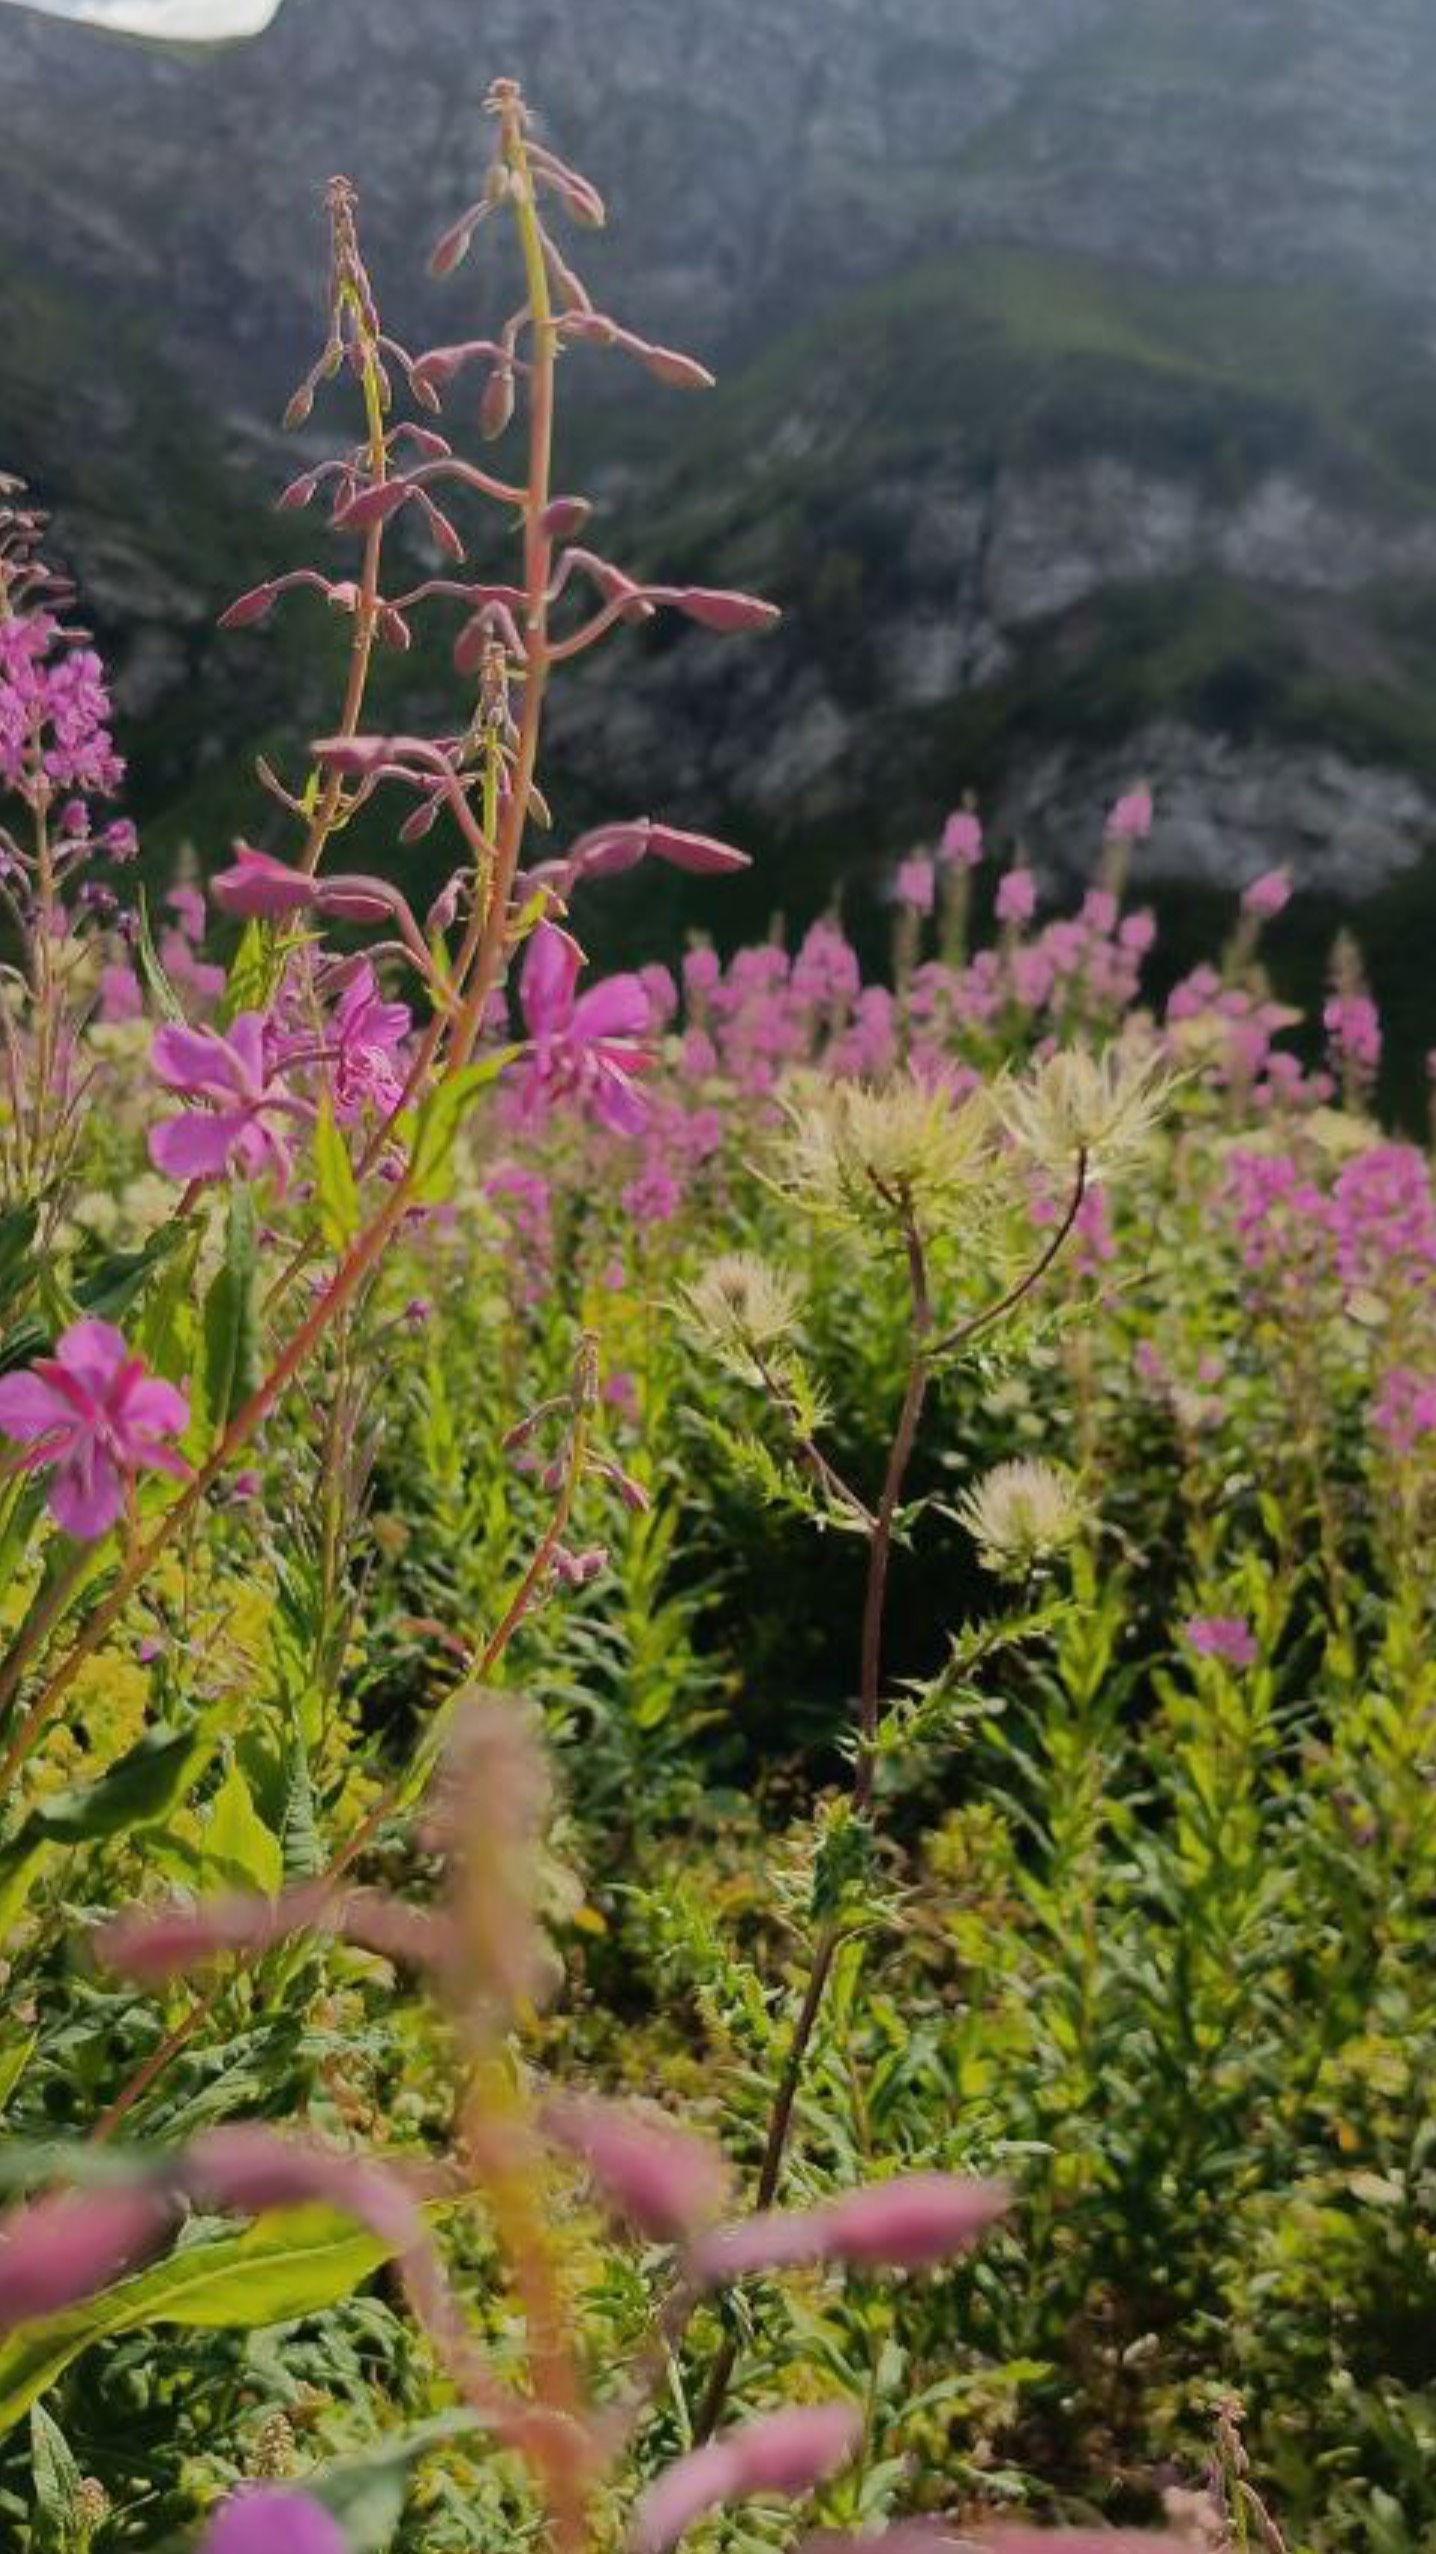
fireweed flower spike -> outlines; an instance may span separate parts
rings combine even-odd
[[[349,2554],[350,2540],[319,2502],[300,2492],[261,2485],[241,2491],[224,2505],[202,2539],[198,2554]]]
[[[168,1089],[205,1104],[153,1128],[148,1147],[154,1167],[177,1180],[218,1177],[235,1169],[251,1179],[272,1175],[282,1193],[292,1168],[292,1154],[281,1128],[285,1119],[304,1114],[304,1106],[289,1089],[267,1053],[268,1022],[262,1013],[244,1012],[236,1017],[227,1031],[167,1025],[156,1033],[151,1058],[155,1075]]]
[[[47,1506],[62,1530],[81,1540],[94,1540],[108,1531],[123,1511],[128,1488],[139,1473],[155,1469],[185,1480],[190,1467],[166,1440],[182,1434],[190,1418],[186,1396],[174,1386],[150,1375],[141,1360],[131,1354],[120,1331],[93,1318],[73,1325],[58,1342],[54,1356],[38,1360],[28,1370],[0,1378],[0,1430],[25,1448],[17,1463],[24,1470],[50,1469]]]
[[[541,923],[533,932],[520,979],[520,1006],[531,1043],[521,1082],[522,1104],[530,1115],[567,1103],[590,1108],[612,1132],[628,1136],[642,1130],[648,1112],[630,1077],[646,1068],[649,1058],[642,1044],[650,1019],[649,998],[639,978],[629,973],[610,977],[580,996],[575,992],[584,957],[575,942],[556,925]]]
[[[737,2500],[768,2492],[791,2500],[804,2496],[847,2462],[856,2451],[862,2435],[862,2417],[854,2407],[836,2403],[787,2409],[747,2424],[698,2449],[661,2474],[639,2500],[630,2537],[631,2554],[665,2554],[701,2515]]]

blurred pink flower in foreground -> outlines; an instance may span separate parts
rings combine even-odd
[[[697,2263],[704,2276],[721,2281],[759,2270],[827,2260],[862,2268],[924,2269],[969,2248],[1005,2213],[1011,2201],[1008,2187],[1001,2182],[935,2172],[906,2174],[851,2192],[810,2211],[767,2211],[717,2231],[698,2248]]]
[[[807,2407],[792,2407],[750,2422],[686,2456],[658,2476],[642,2496],[636,2510],[631,2541],[635,2554],[664,2554],[706,2512],[751,2494],[771,2492],[790,2499],[804,2495],[853,2456],[862,2434],[862,2418],[856,2408],[839,2402]]]
[[[0,1380],[0,1431],[25,1447],[18,1466],[25,1470],[53,1467],[48,1496],[49,1511],[65,1532],[89,1541],[105,1533],[122,1512],[127,1484],[140,1471],[157,1469],[184,1479],[190,1468],[164,1439],[180,1434],[189,1422],[186,1396],[174,1386],[149,1375],[141,1359],[132,1356],[120,1331],[92,1318],[73,1325],[60,1339],[54,1356]]]
[[[648,1058],[640,1042],[649,1026],[649,999],[640,979],[631,973],[611,976],[578,997],[575,989],[584,958],[576,943],[556,925],[541,923],[532,934],[521,977],[520,1003],[532,1045],[522,1096],[528,1114],[570,1100],[589,1105],[612,1131],[625,1135],[639,1132],[646,1121],[646,1106],[629,1077],[646,1068]]]
[[[225,2504],[202,2541],[201,2554],[348,2554],[349,2540],[329,2513],[308,2495],[287,2489],[262,2486],[241,2491]]]
[[[548,2109],[544,2121],[552,2138],[581,2160],[606,2198],[640,2233],[656,2241],[671,2242],[718,2213],[727,2192],[729,2176],[723,2158],[705,2142],[664,2119],[649,2117],[621,2104],[584,2097],[556,2102]]]
[[[0,2334],[30,2321],[53,2315],[87,2298],[151,2256],[169,2238],[178,2217],[174,2201],[153,2183],[59,2194],[32,2201],[6,2217],[0,2248]]]

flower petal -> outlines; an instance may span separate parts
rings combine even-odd
[[[61,1427],[66,1428],[73,1424],[73,1414],[59,1397],[39,1376],[26,1372],[17,1372],[0,1378],[0,1432],[20,1443],[28,1443]]]
[[[610,977],[589,988],[573,1008],[568,1032],[576,1043],[589,1043],[610,1037],[642,1038],[650,1026],[649,994],[638,975],[627,973]]]
[[[569,935],[552,924],[540,923],[531,936],[521,975],[520,1000],[526,1026],[534,1038],[551,1038],[565,1027],[573,1010],[574,991],[582,964],[582,953]]]
[[[185,1180],[222,1174],[228,1169],[231,1151],[247,1129],[248,1121],[242,1113],[188,1111],[151,1129],[148,1141],[149,1156],[155,1167],[166,1175]]]
[[[63,1530],[78,1540],[93,1541],[106,1533],[119,1517],[123,1506],[123,1477],[108,1455],[87,1446],[59,1465],[54,1473],[48,1499],[49,1510]]]

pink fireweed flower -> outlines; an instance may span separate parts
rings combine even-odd
[[[975,814],[966,810],[958,810],[948,815],[939,844],[937,857],[941,862],[962,868],[974,868],[982,860],[984,846],[982,824]]]
[[[520,1004],[531,1043],[522,1089],[522,1106],[529,1115],[568,1101],[591,1107],[602,1122],[618,1135],[636,1134],[646,1122],[646,1107],[629,1077],[647,1068],[649,1057],[640,1043],[649,1026],[649,999],[640,980],[630,973],[609,977],[578,997],[575,989],[584,958],[576,943],[556,925],[541,923],[532,934],[521,977]]]
[[[1327,1033],[1333,1060],[1359,1077],[1374,1074],[1381,1062],[1382,1040],[1380,1016],[1375,1003],[1364,994],[1337,994],[1327,1001],[1323,1010],[1323,1025]]]
[[[1182,1627],[1184,1638],[1198,1655],[1213,1658],[1235,1667],[1244,1668],[1255,1664],[1259,1653],[1256,1640],[1244,1618],[1236,1617],[1195,1617],[1187,1620]]]
[[[128,1484],[142,1471],[157,1470],[186,1479],[190,1468],[166,1440],[183,1432],[190,1418],[186,1396],[173,1385],[149,1375],[142,1361],[131,1354],[121,1333],[105,1322],[88,1318],[72,1326],[59,1340],[54,1356],[37,1360],[29,1369],[0,1379],[0,1430],[26,1449],[17,1461],[23,1470],[51,1469],[48,1510],[64,1531],[81,1540],[93,1540],[105,1533],[122,1513]]]
[[[1290,898],[1292,891],[1290,879],[1283,869],[1275,869],[1262,875],[1248,885],[1242,896],[1242,909],[1245,914],[1259,920],[1273,919],[1282,912]]]
[[[995,909],[998,922],[1022,927],[1031,921],[1036,910],[1037,896],[1036,882],[1031,870],[1016,866],[1004,875],[997,888]]]
[[[895,888],[896,900],[912,912],[925,917],[933,911],[935,898],[935,873],[933,863],[926,858],[918,856],[903,861],[897,870]]]
[[[660,2474],[639,2499],[630,2541],[634,2554],[665,2554],[701,2515],[737,2499],[763,2492],[794,2499],[805,2495],[851,2458],[862,2436],[862,2417],[853,2405],[832,2403],[791,2407],[746,2424],[686,2456]]]
[[[251,1179],[272,1174],[282,1192],[292,1167],[292,1154],[280,1126],[283,1118],[304,1112],[267,1054],[267,1019],[258,1012],[239,1013],[226,1032],[168,1024],[157,1032],[150,1059],[157,1078],[168,1088],[207,1105],[164,1122],[151,1131],[148,1152],[157,1170],[180,1180],[216,1177],[235,1169]]]
[[[1108,814],[1104,830],[1108,840],[1132,843],[1145,839],[1151,831],[1154,810],[1151,792],[1144,784],[1120,796]]]
[[[95,2294],[158,2251],[173,2232],[178,2213],[174,2197],[153,2183],[59,2194],[37,2200],[8,2215],[0,2229],[0,2332],[57,2313]]]
[[[225,2503],[202,2540],[200,2554],[348,2554],[349,2540],[330,2514],[308,2495],[285,2488],[258,2486],[244,2489]]]
[[[383,1000],[372,966],[365,961],[358,965],[334,1010],[332,1031],[337,1050],[332,1069],[335,1114],[343,1122],[351,1121],[370,1105],[382,1116],[393,1115],[404,1092],[400,1053],[412,1027],[408,1006]]]

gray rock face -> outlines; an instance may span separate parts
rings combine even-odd
[[[314,350],[322,309],[322,181],[341,167],[360,185],[368,253],[396,332],[417,344],[493,320],[492,267],[438,290],[422,276],[422,250],[475,190],[483,90],[498,70],[521,76],[553,140],[609,193],[615,227],[583,244],[592,287],[633,324],[711,357],[739,380],[725,467],[748,493],[723,535],[745,579],[776,578],[791,628],[750,659],[697,641],[582,684],[559,729],[621,793],[662,785],[699,820],[734,804],[762,829],[908,830],[916,803],[976,777],[1036,844],[1081,836],[1074,809],[1145,767],[1172,792],[1165,842],[1188,873],[1241,875],[1282,856],[1352,892],[1417,855],[1430,827],[1436,777],[1363,725],[1353,741],[1231,718],[1219,685],[1191,701],[1102,692],[1100,732],[1086,733],[1090,668],[1133,599],[1213,579],[1249,598],[1304,682],[1394,688],[1425,680],[1387,607],[1436,586],[1436,493],[1423,452],[1436,438],[1436,10],[1423,0],[476,0],[289,0],[262,37],[207,53],[118,43],[76,25],[0,9],[0,320],[20,354],[19,385],[0,378],[0,451],[78,503],[72,538],[103,619],[136,627],[124,669],[126,706],[143,718],[213,681],[215,738],[241,705],[204,635],[250,533],[210,556],[203,528],[179,540],[146,404],[190,401],[246,504],[277,462],[273,417]],[[989,396],[990,346],[977,325],[954,392],[921,389],[925,353],[899,303],[844,376],[845,315],[917,272],[1006,248],[1033,251],[1020,357]],[[646,423],[652,480],[610,472],[619,523],[684,512],[683,434]],[[1212,281],[1274,314],[1270,344],[1225,343]],[[1227,454],[1214,383],[1231,410],[1247,362],[1260,369],[1261,429]],[[1325,368],[1311,357],[1313,297],[1334,293],[1357,315]],[[1132,429],[1128,386],[1138,366],[1165,419],[1160,451]],[[1060,358],[1070,404],[1045,440],[1027,431]],[[1079,325],[1066,301],[1080,256],[1106,280]],[[117,492],[92,493],[93,456],[136,452]],[[793,387],[763,406],[773,356],[791,360]],[[1183,336],[1189,291],[1206,291],[1200,336]],[[1153,311],[1171,291],[1171,330],[1153,354]],[[1341,467],[1322,441],[1345,398]],[[791,530],[810,484],[828,507]]]
[[[1038,869],[1057,879],[1083,875],[1096,856],[1101,814],[1140,771],[1152,784],[1159,816],[1137,859],[1135,882],[1175,880],[1205,886],[1245,885],[1268,870],[1284,866],[1310,888],[1348,899],[1369,891],[1413,866],[1436,827],[1436,801],[1408,776],[1317,747],[1298,752],[1271,744],[1236,748],[1228,740],[1162,721],[1134,734],[1120,756],[1080,756],[1062,749],[1036,759],[998,807],[1000,828],[1027,847]]]

